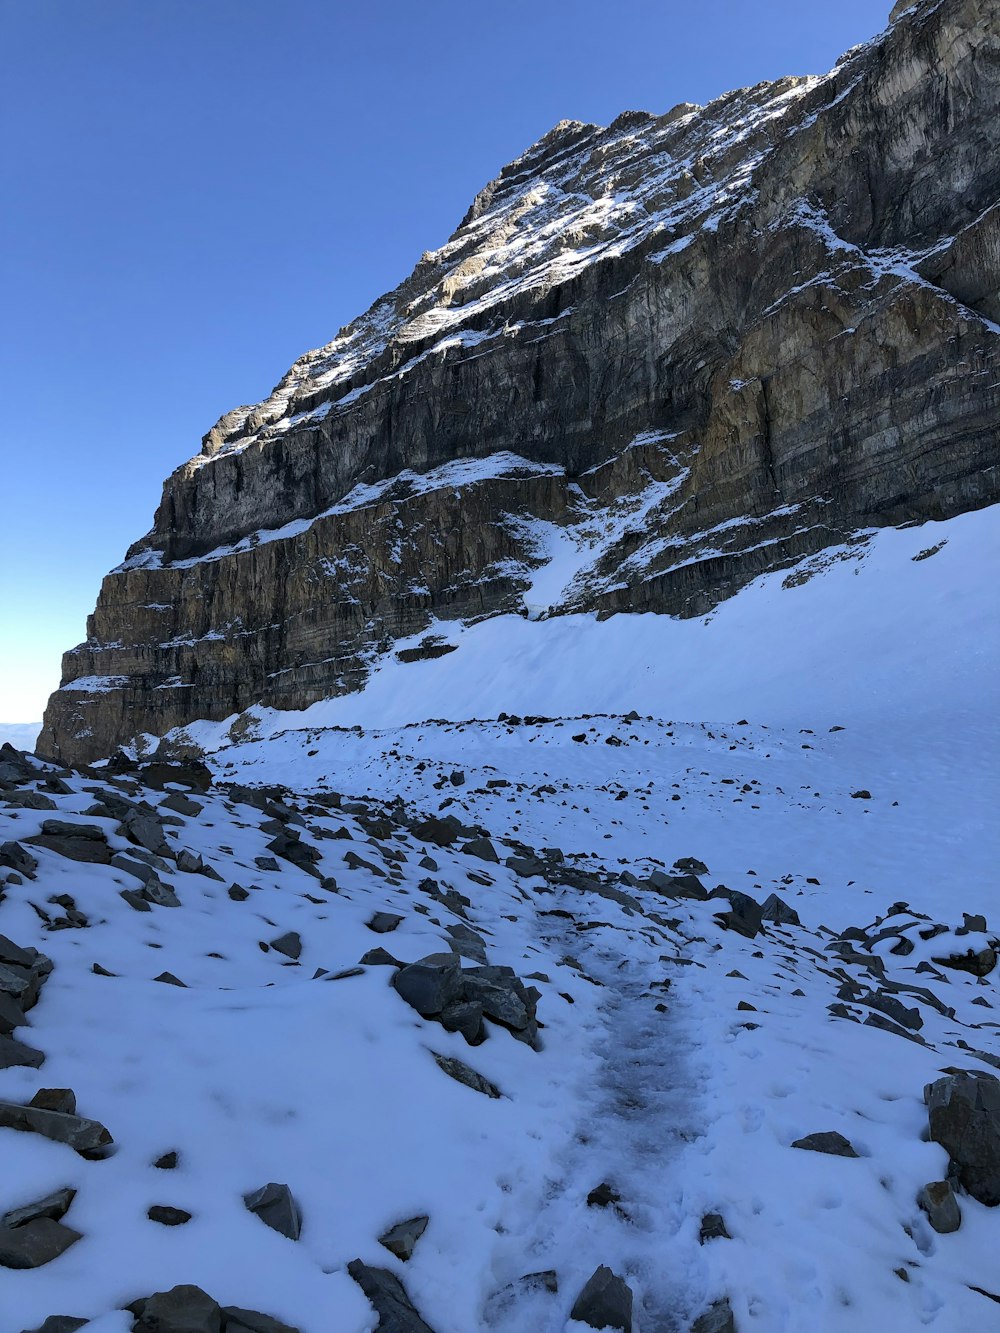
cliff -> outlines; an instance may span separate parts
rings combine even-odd
[[[197,718],[223,719],[257,702],[292,709],[359,686],[376,656],[438,619],[519,611],[557,530],[577,552],[562,586],[531,613],[652,611],[700,616],[756,576],[876,527],[950,516],[1000,499],[995,453],[1000,391],[1000,169],[994,134],[1000,95],[1000,17],[990,0],[924,0],[895,10],[885,33],[845,55],[827,77],[781,79],[658,116],[628,111],[606,128],[564,121],[483,189],[452,238],[330,344],[299,359],[264,402],[227,413],[166,483],[152,529],[105,579],[85,643],[65,654],[62,685],[47,708],[39,752],[78,764],[106,755],[141,732],[157,735]]]

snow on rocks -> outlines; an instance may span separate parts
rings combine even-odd
[[[620,1329],[849,1330],[980,1324],[990,1316],[997,1217],[959,1173],[984,1169],[987,1134],[964,1135],[956,1116],[991,1113],[979,1086],[994,1075],[996,969],[982,975],[934,961],[993,946],[985,897],[970,894],[968,917],[920,884],[919,849],[892,874],[859,859],[858,848],[888,835],[904,851],[913,830],[894,827],[918,777],[892,780],[843,733],[801,736],[754,726],[705,728],[631,716],[422,725],[378,733],[315,730],[233,748],[211,758],[214,785],[147,784],[144,765],[70,773],[32,765],[9,790],[38,791],[58,776],[55,811],[0,797],[0,841],[32,849],[32,877],[3,861],[0,914],[15,968],[46,953],[54,965],[31,1017],[32,1039],[45,1054],[47,1092],[30,1066],[0,1071],[1,1228],[51,1221],[80,1237],[44,1265],[44,1290],[13,1268],[4,1277],[13,1330],[37,1328],[57,1309],[117,1333],[186,1326],[231,1332],[365,1333],[374,1326],[451,1333],[595,1328],[580,1300],[597,1272]],[[110,860],[79,862],[31,841],[49,819],[97,828]],[[960,1077],[957,1064],[975,1071],[976,1100],[948,1094],[951,1122],[937,1134],[920,1097],[923,1086]],[[157,811],[158,852],[132,839],[120,801]],[[156,879],[179,905],[134,912],[121,895]],[[50,901],[70,892],[87,928],[59,928]],[[61,1191],[75,1192],[67,1219],[27,1215]],[[850,799],[859,775],[884,794],[870,809]],[[301,862],[267,851],[278,841],[315,850]],[[41,1118],[60,1135],[11,1132]],[[391,921],[391,952],[372,940]],[[497,859],[468,852],[481,839]]]

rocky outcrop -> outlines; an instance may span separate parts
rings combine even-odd
[[[783,567],[874,527],[947,516],[1000,499],[994,448],[1000,378],[1000,167],[993,140],[1000,81],[1000,19],[989,0],[926,0],[897,10],[886,33],[847,54],[826,78],[791,78],[731,93],[703,108],[684,104],[661,116],[629,111],[606,128],[564,121],[482,191],[452,239],[329,345],[300,359],[264,403],[231,411],[205,436],[201,453],[168,478],[152,530],[105,580],[85,643],[65,656],[63,684],[48,707],[39,751],[77,762],[103,756],[142,732],[158,735],[197,718],[222,719],[255,703],[293,709],[359,686],[377,655],[438,619],[521,610],[552,522],[589,553],[579,575],[535,615],[577,609],[702,614],[764,570]]]

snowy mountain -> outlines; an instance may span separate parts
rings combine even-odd
[[[237,727],[203,722],[190,730],[207,763],[130,760],[74,771],[0,752],[0,1016],[13,1033],[0,1039],[0,1254],[4,1331],[86,1329],[88,1333],[470,1333],[581,1333],[604,1326],[635,1333],[883,1333],[884,1329],[994,1329],[1000,1157],[996,966],[997,644],[997,509],[918,528],[888,529],[792,574],[766,574],[704,621],[646,617],[493,618],[449,631],[457,651],[383,664],[361,692],[297,713],[252,710]]]
[[[166,485],[153,530],[106,579],[84,644],[70,653],[35,756],[0,747],[0,1333],[863,1333],[1000,1330],[1000,1011],[996,872],[1000,859],[1000,513],[995,486],[998,302],[997,12],[985,0],[919,0],[824,78],[785,80],[656,117],[630,112],[607,128],[561,124],[482,192],[452,240],[330,345],[301,359],[265,403],[228,414]]]
[[[201,452],[168,479],[153,528],[106,579],[84,643],[65,656],[63,684],[46,712],[42,752],[75,763],[108,756],[120,744],[202,719],[223,720],[256,705],[297,710],[358,688],[395,644],[444,620],[457,623],[520,611],[536,616],[647,611],[701,617],[756,578],[884,526],[946,518],[996,502],[995,430],[1000,394],[997,219],[1000,169],[994,143],[999,39],[994,5],[983,0],[921,0],[822,78],[787,78],[657,116],[629,111],[607,128],[563,122],[483,189],[454,236],[333,342],[296,363],[265,402],[228,413],[205,438]]]

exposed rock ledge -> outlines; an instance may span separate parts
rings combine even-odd
[[[926,0],[897,10],[885,34],[847,54],[825,79],[787,79],[728,94],[702,109],[684,104],[663,116],[627,112],[606,129],[565,121],[485,187],[450,241],[329,345],[300,359],[265,402],[228,413],[204,439],[202,452],[168,478],[153,529],[106,579],[84,644],[65,655],[62,685],[47,709],[39,751],[78,764],[107,754],[134,735],[239,712],[256,701],[292,709],[358,686],[374,654],[438,616],[480,616],[520,607],[556,524],[594,559],[548,608],[700,614],[757,575],[871,527],[947,516],[1000,499],[995,453],[1000,391],[1000,161],[995,149],[995,111],[1000,99],[1000,19],[992,0]]]

